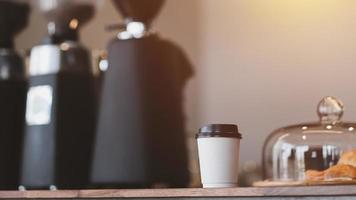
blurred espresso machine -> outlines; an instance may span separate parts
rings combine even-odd
[[[25,68],[23,58],[14,50],[14,36],[27,26],[30,8],[28,4],[22,1],[10,0],[1,0],[0,3],[0,91],[1,95],[0,102],[0,158],[1,162],[0,169],[0,189],[12,190],[17,188],[19,181],[19,171],[21,151],[21,144],[23,133],[23,125],[24,121],[27,83],[27,79],[25,73]]]
[[[92,171],[92,182],[96,187],[109,188],[119,187],[123,188],[154,187],[185,187],[189,183],[188,160],[184,125],[183,102],[183,91],[185,83],[192,74],[191,66],[181,49],[169,41],[160,38],[157,34],[150,31],[152,21],[162,6],[165,0],[114,0],[113,2],[124,18],[124,23],[113,27],[121,29],[116,38],[111,41],[108,46],[108,65],[103,84]]]
[[[32,48],[30,57],[29,72],[29,89],[27,95],[26,122],[22,164],[21,189],[71,189],[88,187],[90,163],[95,127],[96,104],[95,100],[94,79],[90,61],[91,57],[87,49],[80,43],[78,34],[80,27],[91,19],[95,12],[95,1],[91,0],[37,0],[37,5],[48,21],[48,35],[41,44]]]

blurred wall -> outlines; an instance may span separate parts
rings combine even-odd
[[[196,76],[188,83],[186,94],[187,125],[192,137],[200,126],[207,123],[237,123],[243,135],[241,154],[242,163],[252,160],[260,160],[262,144],[267,135],[273,130],[281,126],[304,121],[317,120],[316,105],[324,95],[333,95],[341,98],[346,106],[345,119],[356,122],[356,95],[354,90],[356,69],[356,1],[352,0],[168,0],[155,25],[155,29],[164,37],[173,40],[184,49],[195,67]],[[105,26],[121,20],[119,15],[108,0],[101,0],[103,4],[95,19],[82,30],[82,40],[89,48],[98,49],[105,48],[107,41],[116,34],[103,31]],[[34,9],[29,28],[17,38],[17,48],[28,48],[36,44],[45,33],[45,24],[41,16]],[[190,142],[194,144],[194,138]]]

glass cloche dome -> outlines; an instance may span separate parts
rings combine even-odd
[[[317,112],[320,118],[319,122],[294,125],[281,128],[273,132],[266,140],[263,151],[263,159],[264,175],[267,180],[274,181],[306,181],[310,180],[327,181],[332,178],[355,180],[352,173],[356,171],[356,157],[356,123],[343,122],[341,120],[344,110],[343,102],[334,97],[324,97],[317,106]]]

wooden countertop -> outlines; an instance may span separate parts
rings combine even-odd
[[[121,189],[99,190],[69,190],[47,191],[0,191],[0,198],[5,199],[14,198],[18,199],[35,198],[48,198],[52,199],[57,198],[65,199],[76,198],[76,199],[85,198],[141,198],[154,198],[152,197],[161,198],[192,197],[293,197],[316,196],[356,196],[356,186],[350,186],[325,186],[281,187],[259,188],[256,187],[242,188],[206,189],[197,188],[187,189]]]

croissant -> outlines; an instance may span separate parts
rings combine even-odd
[[[308,170],[307,170],[305,174],[305,180],[310,181],[320,181],[324,180],[324,176],[325,172],[324,171]]]
[[[340,178],[352,179],[356,179],[356,167],[355,167],[351,165],[340,164],[333,166],[328,169],[324,171],[324,179],[326,180]]]
[[[344,152],[341,156],[338,162],[338,165],[350,165],[356,167],[356,150],[352,150],[350,151]]]

